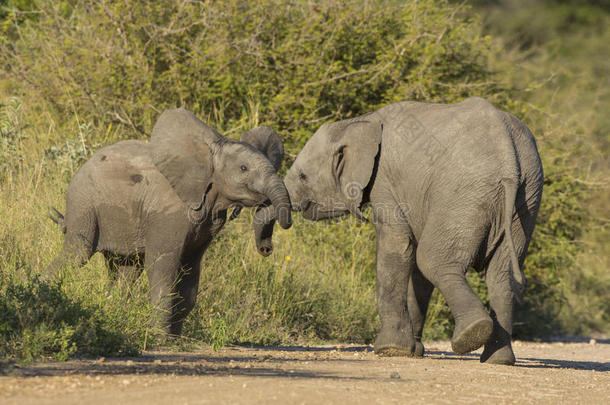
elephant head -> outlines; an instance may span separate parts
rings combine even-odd
[[[276,172],[283,156],[283,146],[278,135],[269,127],[256,128],[245,133],[242,137],[242,142],[233,141],[225,138],[212,128],[205,124],[187,110],[181,108],[166,111],[160,116],[152,131],[151,142],[154,163],[189,209],[189,215],[201,219],[211,213],[212,208],[219,205],[224,208],[235,206],[238,210],[244,206],[272,205],[275,209],[274,214],[283,228],[291,227],[290,202],[286,188]]]
[[[323,124],[306,144],[285,177],[284,181],[289,193],[293,210],[303,212],[303,217],[312,220],[318,220],[336,217],[349,213],[364,220],[361,209],[366,188],[371,183],[374,173],[381,140],[382,126],[381,122],[360,120]],[[275,215],[271,206],[258,210],[255,216],[255,232],[259,253],[264,254],[271,249],[271,239]]]
[[[345,121],[324,124],[305,145],[285,177],[285,182],[295,211],[303,211],[304,218],[312,220],[331,218],[350,213],[360,219],[364,219],[361,210],[365,189],[372,179],[381,140],[382,124],[377,121]]]

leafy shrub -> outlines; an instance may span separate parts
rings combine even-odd
[[[73,355],[135,355],[138,350],[123,333],[108,326],[95,310],[67,296],[59,284],[42,282],[37,276],[19,278],[2,269],[0,285],[0,355],[4,357],[30,360],[42,357],[51,357],[57,360],[64,360]]]
[[[24,21],[14,35],[16,39],[0,49],[6,58],[2,69],[59,114],[70,116],[77,112],[80,120],[102,126],[112,123],[126,128],[124,136],[135,137],[148,133],[160,110],[177,105],[185,106],[223,128],[239,129],[253,121],[264,121],[287,133],[285,139],[291,152],[295,152],[321,122],[363,113],[387,103],[403,99],[438,101],[455,101],[473,94],[493,95],[494,87],[487,64],[490,40],[479,35],[476,24],[444,1],[409,2],[403,5],[388,1],[346,2],[331,0],[320,3],[240,0],[229,2],[182,2],[175,0],[158,3],[86,0],[71,6],[64,2],[33,1],[37,18]]]

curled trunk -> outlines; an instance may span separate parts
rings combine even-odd
[[[273,250],[272,240],[273,230],[276,220],[285,229],[289,229],[292,223],[291,218],[291,208],[290,199],[286,187],[280,178],[275,175],[275,178],[268,182],[264,194],[269,198],[271,205],[259,208],[256,212],[254,218],[254,226],[256,246],[259,253],[264,256],[269,256]]]
[[[269,199],[273,208],[274,217],[278,222],[282,228],[287,229],[292,225],[291,216],[291,204],[287,189],[282,181],[277,175],[268,182],[264,193]]]

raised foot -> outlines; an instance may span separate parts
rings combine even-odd
[[[462,330],[454,334],[452,341],[452,350],[457,354],[464,354],[477,349],[484,345],[489,339],[492,333],[493,327],[493,323],[490,317],[480,319],[472,323]]]
[[[491,364],[508,365],[515,365],[516,360],[510,343],[499,348],[496,346],[486,345],[480,360],[483,363]]]

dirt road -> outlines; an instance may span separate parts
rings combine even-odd
[[[610,403],[610,340],[594,343],[532,343],[516,342],[514,348],[519,362],[513,367],[479,364],[477,353],[459,357],[451,353],[449,342],[432,342],[427,344],[428,352],[425,359],[395,358],[380,358],[374,355],[371,347],[346,345],[314,347],[256,348],[229,347],[219,351],[205,350],[185,353],[147,352],[141,357],[130,359],[75,360],[63,363],[44,363],[4,370],[0,379],[0,404],[82,404],[122,404],[126,403],[167,404],[240,403],[296,403],[300,404],[337,403],[487,403],[492,405],[507,403],[582,403],[591,405]]]

